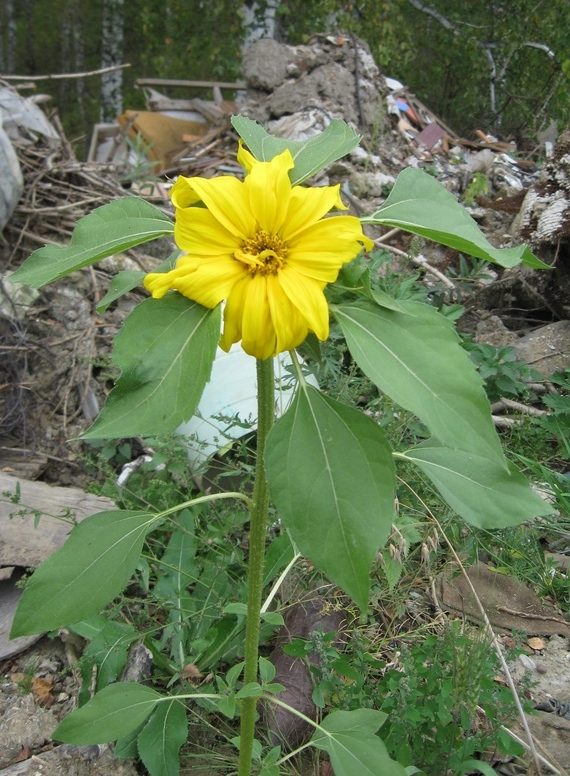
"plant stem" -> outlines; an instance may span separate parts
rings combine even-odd
[[[257,395],[258,413],[257,436],[257,454],[253,498],[250,515],[247,610],[245,645],[245,657],[244,680],[245,684],[257,681],[258,663],[258,652],[267,518],[269,502],[269,493],[265,474],[264,459],[264,451],[266,439],[273,422],[275,409],[273,359],[269,358],[263,361],[257,360]],[[246,698],[242,700],[241,711],[240,744],[238,776],[250,776],[256,712],[257,698]]]

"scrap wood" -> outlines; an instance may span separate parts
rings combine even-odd
[[[41,482],[31,482],[22,480],[9,474],[0,472],[0,492],[16,493],[18,486],[20,493],[19,503],[15,504],[7,499],[0,501],[0,566],[38,567],[44,560],[63,545],[72,527],[70,522],[61,518],[70,512],[78,522],[98,512],[117,509],[112,499],[86,493],[78,488],[54,487]],[[36,512],[42,515],[36,525]],[[25,513],[23,516],[18,513],[23,509]]]
[[[195,136],[205,135],[208,130],[208,124],[204,122],[183,120],[152,111],[137,111],[127,110],[117,118],[121,127],[131,124],[127,135],[134,140],[139,135],[148,147],[145,151],[148,158],[156,162],[154,173],[160,172],[170,165],[173,158],[183,147],[182,137],[185,133]]]
[[[469,568],[466,572],[473,585],[493,627],[502,630],[518,629],[534,635],[549,635],[558,634],[570,636],[570,626],[555,609],[544,604],[532,590],[514,578],[494,571],[484,563],[479,563]],[[477,622],[481,621],[480,611],[464,576],[451,577],[449,571],[439,577],[438,582],[440,603],[446,608]]]

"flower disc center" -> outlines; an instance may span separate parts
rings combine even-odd
[[[276,235],[269,234],[262,229],[252,237],[246,240],[241,248],[235,251],[234,257],[248,266],[248,271],[252,274],[259,274],[263,275],[276,274],[284,266],[287,253],[287,245]]]

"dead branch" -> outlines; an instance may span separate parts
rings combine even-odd
[[[125,64],[117,65],[106,68],[78,73],[69,73],[59,74],[26,76],[12,75],[1,75],[2,80],[9,81],[44,81],[57,80],[76,79],[105,74],[114,71],[130,67],[130,62]]]

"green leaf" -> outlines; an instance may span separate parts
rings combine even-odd
[[[235,695],[230,695],[226,696],[223,696],[216,701],[216,705],[219,711],[226,716],[231,719],[233,719],[235,715],[236,703],[236,699]]]
[[[276,671],[275,666],[267,659],[263,657],[259,657],[259,671],[261,679],[264,683],[272,682],[275,677]]]
[[[284,622],[283,616],[279,612],[271,611],[262,612],[260,616],[262,621],[274,626],[283,626]]]
[[[266,447],[266,467],[271,496],[276,504],[283,522],[302,553],[354,599],[363,610],[367,605],[369,586],[369,570],[379,548],[387,539],[393,517],[395,480],[391,450],[380,427],[364,414],[326,397],[309,385],[299,390],[290,408],[277,422],[269,434]]]
[[[470,759],[462,762],[458,769],[458,774],[467,773],[478,772],[486,776],[497,776],[497,771],[487,762],[474,759]]]
[[[109,285],[107,292],[97,306],[96,310],[98,314],[104,313],[112,303],[125,294],[138,287],[142,282],[147,273],[143,271],[129,270],[125,270],[117,273],[112,279]]]
[[[20,600],[13,623],[11,637],[33,634],[54,629],[75,623],[98,612],[123,590],[129,580],[139,558],[146,534],[157,518],[156,514],[140,511],[125,511],[117,510],[97,514],[87,518],[74,527],[64,546],[47,559],[34,573],[28,582]]]
[[[369,267],[365,264],[364,259],[359,257],[354,261],[342,267],[336,282],[333,284],[332,289],[343,288],[347,288],[375,302],[380,306],[408,315],[406,305],[380,289],[373,289],[371,285],[370,272]]]
[[[114,753],[115,757],[125,759],[134,759],[138,757],[138,747],[137,743],[138,735],[144,724],[144,721],[143,723],[126,735],[118,739],[114,747]]]
[[[330,164],[351,152],[359,143],[360,137],[351,127],[342,120],[334,119],[324,131],[306,141],[297,141],[274,137],[254,121],[241,115],[232,117],[231,121],[234,128],[244,141],[255,158],[261,161],[268,161],[288,148],[293,156],[295,166],[290,172],[291,184],[300,184]]]
[[[424,237],[475,257],[507,267],[512,267],[522,262],[530,267],[547,269],[549,267],[533,255],[529,248],[525,245],[517,247],[500,249],[494,247],[488,242],[476,223],[466,210],[446,188],[431,176],[415,168],[407,168],[400,173],[389,196],[382,206],[373,214],[361,219],[362,223],[375,224],[399,228]]]
[[[328,715],[322,722],[312,738],[310,743],[319,749],[326,751],[330,757],[335,776],[399,776],[405,776],[405,769],[398,763],[390,758],[383,741],[375,734],[388,715],[367,708],[353,711],[335,711]]]
[[[223,612],[229,614],[234,614],[245,617],[247,614],[247,604],[243,602],[233,602],[223,607]]]
[[[154,588],[154,594],[168,612],[169,621],[174,624],[170,642],[170,653],[178,657],[186,639],[188,630],[188,619],[194,611],[188,586],[198,579],[198,569],[195,557],[196,549],[194,515],[186,508],[179,514],[177,526],[172,532],[166,548],[158,565],[157,581]]]
[[[98,667],[96,689],[99,690],[116,680],[127,660],[129,647],[139,636],[138,632],[131,624],[107,620],[105,625],[98,634],[94,636],[82,655],[88,663]]]
[[[101,314],[106,311],[112,302],[141,285],[143,280],[147,273],[143,271],[129,270],[125,270],[117,273],[111,280],[107,293],[100,301],[96,308],[97,313]],[[177,249],[164,261],[153,270],[156,273],[163,272],[167,272],[174,268],[176,261],[182,252]]]
[[[242,687],[236,694],[235,698],[241,699],[251,697],[260,697],[263,693],[261,686],[256,682],[249,682]]]
[[[140,758],[149,772],[153,776],[176,776],[179,772],[179,749],[186,740],[188,732],[188,723],[184,704],[181,700],[174,698],[158,704],[149,720],[138,737],[138,747]]]
[[[412,412],[428,427],[432,435],[443,445],[476,453],[506,466],[501,446],[492,421],[490,407],[482,381],[468,355],[461,347],[457,335],[450,322],[434,309],[422,303],[407,301],[405,305],[410,314],[403,314],[365,302],[335,307],[332,311],[341,326],[351,353],[360,368],[382,391],[392,397],[399,405]]]
[[[109,742],[125,736],[141,724],[151,713],[163,696],[151,688],[133,682],[110,685],[99,692],[84,706],[74,711],[63,720],[53,733],[53,738],[73,745],[90,745]]]
[[[537,494],[530,487],[526,479],[510,461],[506,470],[495,462],[472,453],[460,450],[452,450],[427,443],[405,452],[401,456],[417,465],[434,483],[447,503],[461,516],[470,523],[480,528],[493,529],[515,525],[537,516],[551,514],[554,510]]]
[[[171,432],[192,416],[199,402],[205,385],[209,378],[220,334],[220,308],[209,310],[177,293],[171,293],[160,299],[148,299],[138,305],[128,317],[116,338],[112,358],[121,370],[121,376],[110,394],[100,416],[81,438],[92,439],[161,435]]]
[[[160,237],[173,234],[173,224],[170,218],[145,200],[133,197],[125,197],[98,208],[78,221],[68,246],[57,246],[49,245],[36,250],[11,277],[12,282],[20,282],[38,288],[65,276],[76,270],[132,247]]]
[[[291,561],[295,555],[295,551],[292,544],[289,536],[286,532],[282,532],[275,538],[271,542],[266,551],[265,558],[263,587],[267,586]]]

